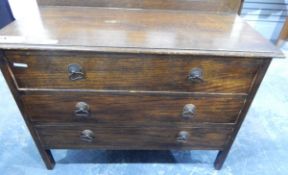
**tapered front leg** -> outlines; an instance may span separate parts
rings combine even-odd
[[[214,166],[216,170],[220,170],[222,167],[226,159],[229,152],[229,150],[222,150],[224,151],[219,151],[216,158],[214,162]]]
[[[55,165],[55,161],[52,154],[50,150],[42,149],[43,148],[38,148],[38,149],[45,164],[48,170],[52,170],[53,169]]]

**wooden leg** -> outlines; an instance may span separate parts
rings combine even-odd
[[[41,148],[38,148],[42,158],[46,166],[46,167],[48,170],[52,170],[53,169],[55,165],[55,161],[52,154],[50,150],[46,150]]]
[[[224,163],[229,152],[229,150],[222,150],[224,151],[219,151],[216,158],[214,163],[214,167],[216,170],[220,170],[222,167]]]
[[[246,102],[239,117],[239,120],[236,125],[233,133],[230,140],[229,141],[225,146],[223,150],[219,151],[219,152],[214,163],[214,165],[215,169],[220,170],[222,167],[230,150],[239,130],[244,120],[246,115],[258,89],[270,64],[271,60],[270,58],[268,59],[263,60],[263,62],[260,69],[258,71],[254,81],[255,81],[251,89],[251,91],[249,95],[246,99]],[[288,24],[287,22],[287,26],[288,28]]]
[[[21,103],[19,91],[18,93],[17,88],[14,83],[13,80],[10,75],[11,71],[12,70],[9,70],[8,62],[4,56],[3,52],[1,50],[0,52],[0,67],[6,81],[9,86],[15,100],[20,110],[26,124],[32,136],[40,154],[47,168],[47,169],[51,170],[55,166],[55,162],[50,150],[44,149],[42,146],[34,128],[33,128],[31,123],[30,122],[23,109],[24,109],[23,104]]]

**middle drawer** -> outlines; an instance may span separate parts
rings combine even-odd
[[[21,97],[24,107],[26,113],[32,122],[49,123],[66,123],[81,122],[86,123],[90,122],[114,124],[126,124],[130,125],[141,124],[170,124],[205,123],[235,123],[237,119],[238,115],[244,104],[244,96],[200,96],[186,95],[178,96],[174,95],[150,94],[133,94],[129,95],[117,94],[89,93],[91,94],[72,93],[66,92],[66,93],[47,95],[24,95]]]

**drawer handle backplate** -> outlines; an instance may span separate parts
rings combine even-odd
[[[93,133],[94,132],[88,129],[85,129],[87,130],[83,130],[81,133],[80,138],[82,141],[88,142],[92,142],[94,140],[95,136],[95,134]]]
[[[186,131],[180,131],[178,134],[177,138],[176,139],[177,142],[180,143],[186,143],[188,141],[189,137],[189,133]]]
[[[85,79],[85,74],[82,67],[78,64],[69,64],[68,67],[69,78],[71,81],[82,80],[80,79]]]
[[[89,117],[90,115],[90,108],[88,104],[84,102],[79,102],[75,105],[75,109],[74,113],[76,117]]]
[[[192,82],[197,82],[195,83],[199,82],[203,82],[204,81],[203,76],[203,72],[201,68],[195,67],[197,68],[192,68],[188,76],[188,80]]]
[[[186,104],[183,109],[182,113],[182,117],[185,119],[190,119],[194,117],[195,117],[196,113],[196,106],[193,104]]]

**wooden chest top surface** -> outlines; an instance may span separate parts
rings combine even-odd
[[[39,12],[31,16],[27,15],[0,30],[0,48],[9,49],[38,49],[75,50],[136,53],[156,53],[206,55],[229,56],[260,57],[282,57],[282,53],[256,32],[245,22],[241,18],[234,14],[218,14],[189,11],[155,10],[124,9],[110,8],[84,7],[50,7],[40,7]]]

